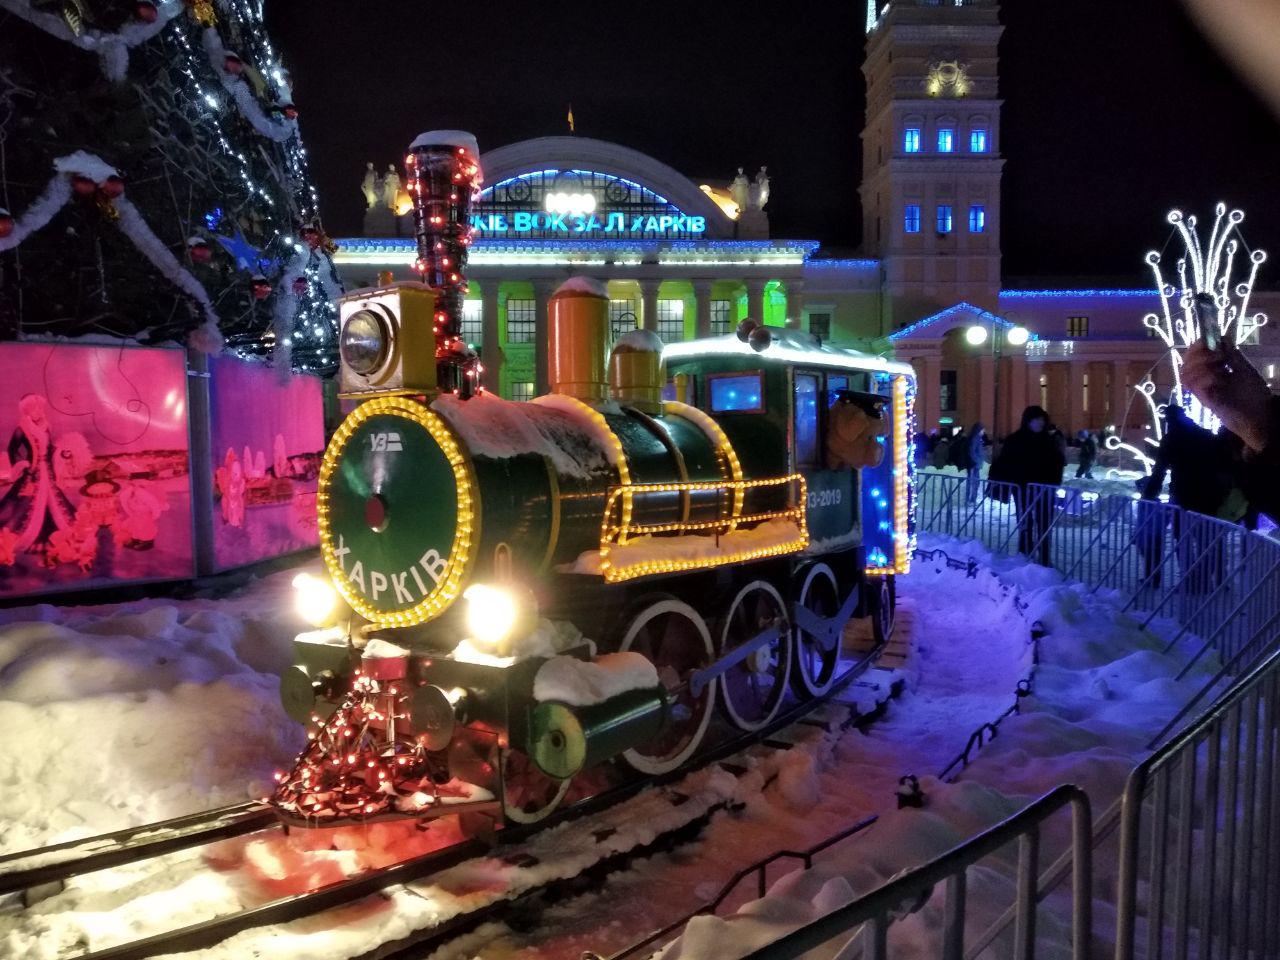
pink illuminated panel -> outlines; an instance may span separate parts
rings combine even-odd
[[[130,347],[0,343],[0,565],[0,595],[11,596],[132,581],[189,577],[193,574],[185,363],[182,351]]]
[[[318,470],[324,446],[323,411],[320,379],[295,374],[284,379],[267,366],[219,356],[210,362],[214,556],[218,569],[235,567],[318,544],[315,506]]]

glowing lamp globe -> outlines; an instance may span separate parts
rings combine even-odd
[[[304,620],[315,627],[323,627],[330,623],[339,609],[339,599],[336,591],[327,580],[305,572],[297,574],[292,582],[295,591],[295,603],[297,611]]]
[[[980,346],[986,342],[988,338],[988,332],[985,327],[975,325],[967,328],[965,332],[965,337],[968,344],[972,346]]]
[[[1007,341],[1010,345],[1015,347],[1024,345],[1029,340],[1029,332],[1025,327],[1019,326],[1014,326],[1007,331]]]

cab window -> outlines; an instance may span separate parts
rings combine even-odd
[[[713,375],[707,378],[710,409],[714,412],[764,412],[762,374],[758,371],[742,374]]]
[[[849,388],[849,377],[843,374],[839,375],[828,375],[827,382],[827,403],[828,409],[835,405],[840,391],[847,391]]]
[[[819,420],[820,378],[817,374],[796,373],[794,377],[794,417],[795,457],[797,468],[812,468],[819,465],[820,446],[819,441]]]

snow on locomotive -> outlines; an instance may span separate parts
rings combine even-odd
[[[357,402],[325,450],[317,501],[326,578],[300,577],[298,598],[319,629],[301,635],[281,692],[292,715],[313,723],[310,746],[279,784],[274,800],[283,817],[324,826],[345,820],[480,811],[519,823],[539,821],[572,795],[631,777],[669,773],[718,742],[764,729],[792,705],[820,696],[871,657],[893,628],[893,576],[906,571],[912,547],[911,421],[914,382],[910,366],[826,345],[801,332],[743,323],[737,334],[664,346],[655,334],[638,330],[609,343],[608,299],[601,284],[578,276],[564,283],[549,302],[549,394],[515,403],[482,392],[465,400],[437,383],[437,291],[415,282],[349,293],[341,302],[341,392]],[[857,616],[871,617],[871,638],[855,650],[841,639]]]

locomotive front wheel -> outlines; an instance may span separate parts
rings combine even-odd
[[[797,693],[803,697],[816,697],[826,693],[835,678],[840,652],[840,643],[825,651],[815,638],[796,625],[794,647],[796,655],[796,665],[792,677]],[[806,571],[797,599],[799,604],[822,618],[832,618],[840,611],[841,601],[836,578],[830,566],[822,562],[811,565]]]
[[[762,729],[777,713],[783,701],[791,665],[791,629],[784,601],[775,588],[765,581],[757,580],[745,584],[735,597],[722,621],[720,633],[720,654],[723,658],[766,631],[777,631],[777,638],[754,649],[726,671],[721,678],[724,707],[731,721],[744,732]]]
[[[877,646],[884,644],[892,637],[895,624],[896,602],[896,583],[894,575],[886,575],[870,581],[866,584],[874,640]]]
[[[714,707],[717,683],[707,683],[697,697],[691,692],[690,681],[695,672],[710,665],[715,659],[711,636],[704,620],[692,607],[672,597],[661,596],[638,605],[633,616],[625,622],[619,650],[639,652],[653,663],[668,696],[667,716],[662,730],[655,738],[622,754],[628,764],[642,773],[657,775],[674,770],[694,754],[706,733]]]
[[[556,780],[543,773],[526,754],[517,750],[504,750],[502,754],[502,796],[504,817],[511,822],[523,825],[537,823],[555,811],[569,788],[570,780]]]

